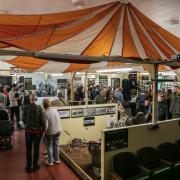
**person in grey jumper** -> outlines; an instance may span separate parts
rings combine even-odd
[[[178,118],[180,118],[180,83],[177,83],[175,87],[175,92],[171,97],[170,105],[170,109],[169,110],[171,114],[172,112],[172,117],[173,119]]]
[[[48,99],[44,99],[43,102],[44,113],[45,129],[45,140],[47,149],[48,157],[46,164],[50,166],[54,165],[55,164],[53,163],[58,164],[60,163],[59,152],[59,148],[60,134],[62,130],[60,122],[60,118],[59,114],[57,110],[51,107],[50,101]]]

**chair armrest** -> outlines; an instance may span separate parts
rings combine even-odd
[[[141,180],[149,180],[149,174],[147,173],[142,173],[138,175],[131,178],[126,179],[129,180],[136,180],[134,179]]]
[[[172,166],[174,164],[170,162],[163,159],[160,160],[162,165]]]
[[[141,165],[140,166],[140,170],[141,168],[142,172],[150,173],[152,171],[147,168]]]
[[[112,172],[111,175],[111,180],[125,180],[123,178],[114,172]]]
[[[152,172],[161,172],[166,171],[171,169],[171,166],[170,166],[166,164],[162,164],[161,166],[157,167],[157,168],[152,170]]]

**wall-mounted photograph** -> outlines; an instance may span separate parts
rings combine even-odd
[[[79,117],[83,117],[83,109],[72,109],[71,112],[71,116],[72,118]]]
[[[100,107],[96,108],[96,115],[105,115],[106,113],[106,107]]]
[[[85,117],[90,116],[95,116],[96,114],[96,109],[94,108],[85,108],[83,109],[84,111],[84,115]]]
[[[68,109],[66,110],[60,110],[58,111],[61,119],[70,118],[70,110]]]
[[[111,107],[107,107],[106,110],[106,114],[115,114],[116,112],[116,107],[114,106],[109,106]]]
[[[48,80],[44,80],[46,81],[40,81],[36,83],[36,91],[37,97],[50,97],[57,96],[57,84],[56,82],[51,80],[52,81]]]

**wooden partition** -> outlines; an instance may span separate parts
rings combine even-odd
[[[152,128],[152,124],[150,124],[134,126],[123,128],[112,129],[102,130],[101,149],[101,179],[104,180],[110,180],[111,178],[111,172],[113,171],[112,166],[112,159],[115,154],[122,152],[129,151],[134,153],[139,149],[143,147],[148,146],[156,147],[161,143],[169,141],[170,142],[174,142],[178,139],[180,138],[180,131],[179,120],[169,120],[171,121],[166,121],[160,122],[159,127],[160,128]],[[115,146],[108,149],[107,139],[110,138],[107,136],[118,132],[120,132],[119,139],[120,141],[121,139],[121,135],[123,140],[124,137],[123,144],[124,148],[122,148],[115,150],[112,149],[116,147]],[[127,145],[126,142],[126,135],[127,137]],[[106,151],[110,149],[111,149],[111,151]]]
[[[69,117],[63,118],[61,118],[61,123],[63,131],[62,130],[60,141],[60,145],[62,145],[67,144],[70,139],[71,141],[73,137],[79,138],[83,138],[87,140],[96,140],[97,138],[101,138],[101,130],[107,128],[107,121],[110,117],[117,120],[117,104],[100,104],[98,105],[92,105],[72,106],[60,107],[56,109],[60,112],[60,113],[67,110],[67,114],[69,111]],[[90,109],[88,108],[92,108],[100,110],[104,108],[106,109],[106,112],[101,115],[100,111],[99,114],[96,111],[95,114],[87,115],[87,109]],[[88,120],[87,118],[93,119],[94,117],[94,124],[84,124],[85,122],[85,118]],[[107,112],[107,107],[115,107],[115,113],[111,113]],[[67,131],[70,135],[66,134]]]

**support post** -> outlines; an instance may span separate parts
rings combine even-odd
[[[85,105],[88,105],[88,86],[87,88],[88,84],[88,70],[86,70],[85,73],[85,80],[84,84],[85,98]]]
[[[74,80],[76,72],[71,72],[71,98],[70,98],[72,102],[74,99],[74,93],[73,88],[74,84]]]
[[[152,122],[153,124],[157,124],[157,120],[158,122],[157,117],[157,100],[158,86],[158,64],[154,64],[154,70],[153,85],[153,96],[152,111]]]

